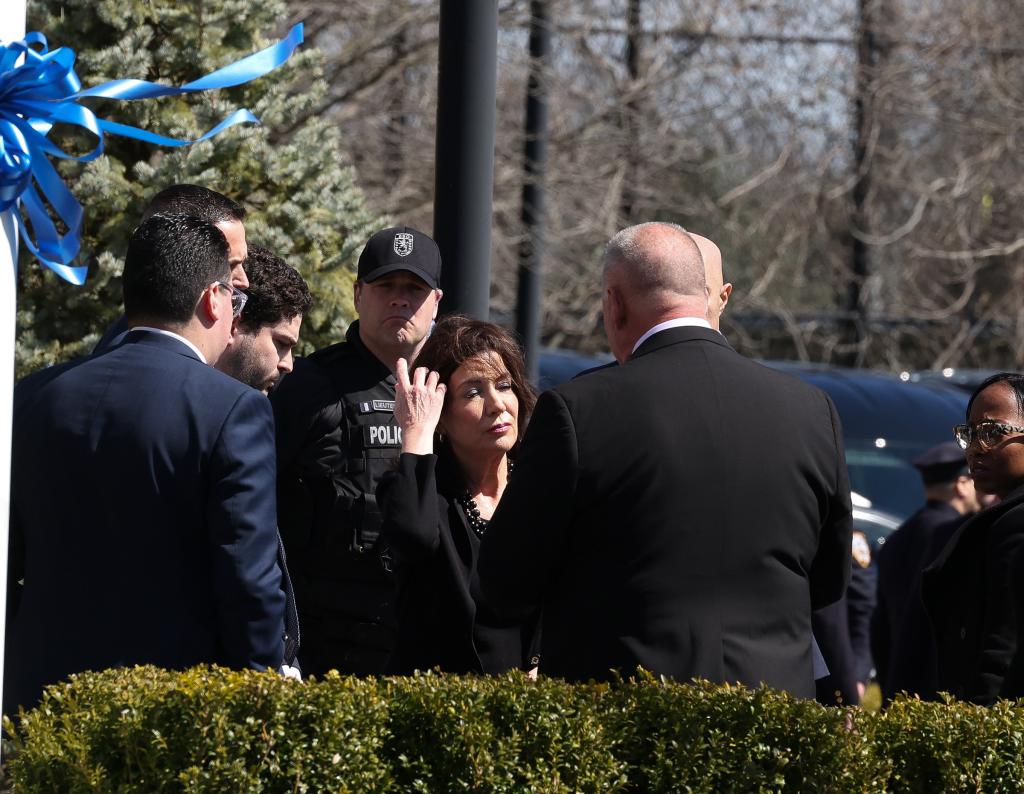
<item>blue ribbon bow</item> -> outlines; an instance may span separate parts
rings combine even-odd
[[[83,91],[74,67],[75,52],[63,46],[49,53],[46,38],[39,32],[28,33],[23,40],[0,47],[0,213],[10,211],[15,215],[24,244],[43,264],[76,286],[84,283],[87,267],[69,267],[80,249],[83,209],[68,189],[46,155],[83,162],[102,155],[105,134],[112,134],[160,145],[178,147],[206,140],[235,124],[259,121],[248,109],[237,110],[204,135],[192,141],[163,136],[139,128],[102,119],[77,101],[90,96],[120,100],[137,100],[237,86],[263,76],[285,62],[303,40],[303,25],[299,22],[280,42],[201,78],[178,87],[131,79],[115,80]],[[56,123],[72,124],[88,131],[98,139],[92,151],[77,157],[63,151],[46,138]],[[68,230],[60,236],[36,186]],[[36,239],[29,232],[16,206],[20,200]]]

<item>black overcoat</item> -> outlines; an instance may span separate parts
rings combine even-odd
[[[920,596],[922,570],[933,562],[965,517],[948,503],[937,500],[929,500],[889,536],[877,556],[878,575],[877,602],[871,625],[871,643],[879,683],[886,700],[901,691],[930,698],[934,693],[934,644],[929,623]]]
[[[1023,485],[1008,495],[1006,499],[974,516],[962,524],[936,559],[922,574],[922,595],[934,633],[939,691],[949,692],[959,699],[988,705],[998,697],[1017,645],[1017,631],[1012,585],[1014,555],[1024,544],[1024,489]]]
[[[637,666],[684,681],[697,676],[718,682],[764,683],[812,698],[811,610],[841,598],[851,571],[851,507],[840,425],[831,400],[814,386],[739,356],[718,332],[702,327],[676,327],[654,334],[622,365],[597,370],[542,395],[532,416],[513,476],[482,543],[478,567],[480,592],[486,604],[503,618],[525,617],[544,607],[541,673],[573,680],[608,679],[613,668],[630,674]]]

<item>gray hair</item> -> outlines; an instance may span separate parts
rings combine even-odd
[[[683,227],[673,223],[661,222],[646,222],[626,228],[614,235],[606,246],[604,254],[604,273],[606,277],[611,267],[622,267],[627,275],[631,290],[639,294],[663,293],[699,297],[706,297],[706,281],[703,261],[699,248]]]

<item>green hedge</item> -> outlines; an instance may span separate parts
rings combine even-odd
[[[50,687],[39,707],[5,723],[8,774],[15,791],[76,792],[468,792],[887,791],[1018,791],[1024,789],[1024,709],[1005,702],[991,708],[901,700],[883,714],[824,707],[767,689],[668,684],[651,678],[611,685],[571,686],[551,679],[533,683],[518,675],[490,679],[426,674],[409,678],[363,679],[334,676],[301,684],[273,675],[202,667],[180,674],[147,667],[77,675],[67,684]]]

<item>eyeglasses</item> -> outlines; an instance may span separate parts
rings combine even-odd
[[[988,449],[999,443],[1002,438],[1012,433],[1024,433],[1024,427],[1017,426],[993,420],[984,420],[973,426],[966,424],[956,425],[953,430],[956,441],[962,449],[967,449],[974,440],[984,449]]]
[[[243,291],[228,283],[221,281],[217,281],[213,284],[223,287],[229,291],[231,298],[233,317],[237,317],[241,314],[248,299],[248,295]]]

